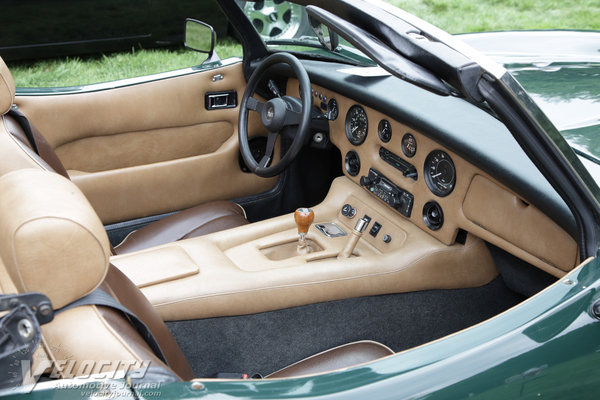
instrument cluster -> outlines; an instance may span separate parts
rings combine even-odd
[[[417,185],[421,175],[428,189],[435,197],[442,198],[452,194],[456,181],[456,168],[452,159],[448,153],[440,149],[433,149],[426,156],[422,165],[415,165],[414,161],[423,160],[420,156],[415,158],[419,147],[416,135],[410,132],[404,132],[398,146],[397,142],[392,142],[393,134],[393,126],[388,119],[382,118],[377,123],[377,134],[379,141],[379,158],[399,171],[403,177],[412,179]],[[420,191],[407,181],[395,182],[394,176],[385,176],[379,171],[367,165],[369,172],[368,176],[361,176],[361,185],[406,217],[410,218],[414,195],[405,189]],[[358,176],[361,171],[361,161],[359,157],[359,146],[363,145],[369,132],[369,121],[367,113],[362,106],[355,104],[348,109],[345,122],[346,139],[356,148],[346,153],[344,165],[349,176]],[[429,199],[422,210],[423,220],[428,228],[432,230],[438,230],[442,227],[444,220],[442,208],[435,200]]]
[[[445,197],[452,193],[456,180],[456,169],[453,161],[449,154],[442,150],[438,149],[430,152],[427,156],[422,169],[425,182],[431,193],[438,197]],[[383,160],[397,169],[406,177],[417,179],[419,169],[409,162],[417,153],[418,145],[416,137],[411,132],[407,132],[402,136],[401,145],[401,151],[406,159],[383,147],[379,151],[380,156]],[[367,139],[369,123],[367,114],[362,106],[355,104],[347,112],[345,123],[345,131],[348,141],[355,146],[360,146]],[[381,119],[377,126],[378,137],[382,143],[387,144],[392,140],[392,124],[386,119]],[[358,175],[360,168],[360,160],[356,151],[351,151],[346,155],[345,164],[347,172],[352,176]]]

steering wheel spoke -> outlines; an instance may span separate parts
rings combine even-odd
[[[266,168],[271,160],[273,156],[274,149],[278,134],[277,132],[269,132],[267,139],[267,143],[266,147],[265,154],[262,158],[259,163],[259,167],[262,168]]]
[[[284,126],[297,125],[299,124],[303,116],[302,109],[298,110],[294,109],[289,109],[286,111],[286,115],[283,124]]]
[[[250,110],[260,113],[262,112],[266,104],[259,101],[252,97],[248,97],[246,105],[249,111]]]

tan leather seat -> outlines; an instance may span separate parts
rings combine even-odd
[[[180,240],[199,236],[243,225],[248,223],[243,208],[236,203],[225,201],[217,201],[193,207],[167,217],[157,222],[149,224],[127,236],[123,242],[115,247],[114,251],[118,254],[122,254]],[[20,168],[40,168],[55,172],[69,178],[68,173],[51,147],[36,128],[32,125],[37,149],[37,153],[19,123],[11,116],[7,114],[14,102],[15,96],[15,83],[5,62],[0,58],[0,161],[0,174]]]
[[[44,351],[59,367],[62,378],[158,365],[169,368],[183,380],[193,379],[192,370],[180,348],[162,320],[138,288],[120,271],[110,264],[110,246],[101,222],[85,197],[73,183],[57,174],[35,169],[22,169],[5,174],[0,180],[0,287],[3,293],[38,291],[47,295],[56,310],[67,305],[100,287],[136,315],[148,326],[164,354],[167,365],[162,362],[124,316],[115,309],[96,305],[85,305],[69,309],[56,315],[54,320],[42,327]],[[374,360],[394,353],[388,348],[375,342],[363,341],[334,348],[294,364],[267,376],[271,379],[324,372]]]
[[[136,315],[149,327],[160,346],[170,368],[182,379],[192,379],[192,371],[180,348],[152,306],[135,285],[117,269],[110,265],[110,246],[103,225],[85,197],[72,182],[57,174],[33,169],[24,169],[11,172],[0,178],[0,214],[0,254],[2,265],[0,284],[4,293],[37,291],[47,295],[55,309],[61,308],[101,287]],[[124,316],[113,308],[91,305],[86,305],[60,312],[51,323],[42,326],[44,349],[47,356],[58,364],[62,378],[149,366],[165,366]]]
[[[0,285],[3,293],[38,291],[47,295],[56,309],[67,305],[100,287],[141,319],[152,332],[165,356],[166,366],[157,356],[124,315],[112,308],[95,305],[86,305],[69,309],[56,315],[54,321],[42,327],[44,354],[60,367],[58,372],[62,378],[151,366],[169,367],[181,379],[188,380],[193,378],[192,370],[180,348],[162,320],[138,288],[120,271],[110,264],[110,245],[102,224],[85,197],[73,183],[57,174],[37,169],[22,169],[6,174],[0,178]],[[271,374],[267,378],[278,378],[318,373],[368,362],[394,353],[388,348],[375,342],[363,341],[345,345],[323,352]]]

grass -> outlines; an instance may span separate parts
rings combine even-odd
[[[451,33],[459,33],[488,31],[534,29],[569,29],[600,30],[600,2],[596,0],[415,0],[388,0],[388,2],[409,12]]]
[[[179,69],[199,64],[206,59],[206,54],[183,49],[133,49],[129,52],[116,53],[105,55],[82,57],[69,57],[62,59],[52,59],[29,62],[11,63],[9,66],[18,87],[48,87],[71,86],[110,81],[132,77],[140,76]],[[234,39],[227,38],[219,41],[216,51],[222,59],[234,56],[241,56],[241,47]]]
[[[600,30],[600,2],[596,0],[386,0],[392,4],[398,6],[451,33],[524,29],[571,29]],[[202,54],[180,49],[176,50],[165,49],[155,50],[133,49],[129,52],[87,57],[76,57],[29,62],[13,63],[9,65],[18,87],[49,87],[78,85],[109,81],[178,69],[198,64],[205,58]],[[241,55],[241,47],[230,37],[218,41],[217,52],[221,58]]]

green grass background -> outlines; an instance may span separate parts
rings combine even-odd
[[[387,0],[392,4],[404,9],[437,26],[451,33],[527,29],[571,29],[600,30],[600,1],[596,0]],[[164,49],[155,50],[133,49],[129,52],[85,57],[71,57],[64,59],[54,59],[31,62],[13,63],[9,65],[18,87],[46,87],[69,86],[103,82],[173,70],[199,64],[206,57],[201,54],[181,49],[174,50]],[[221,58],[241,55],[241,47],[231,38],[218,39],[217,52]]]

